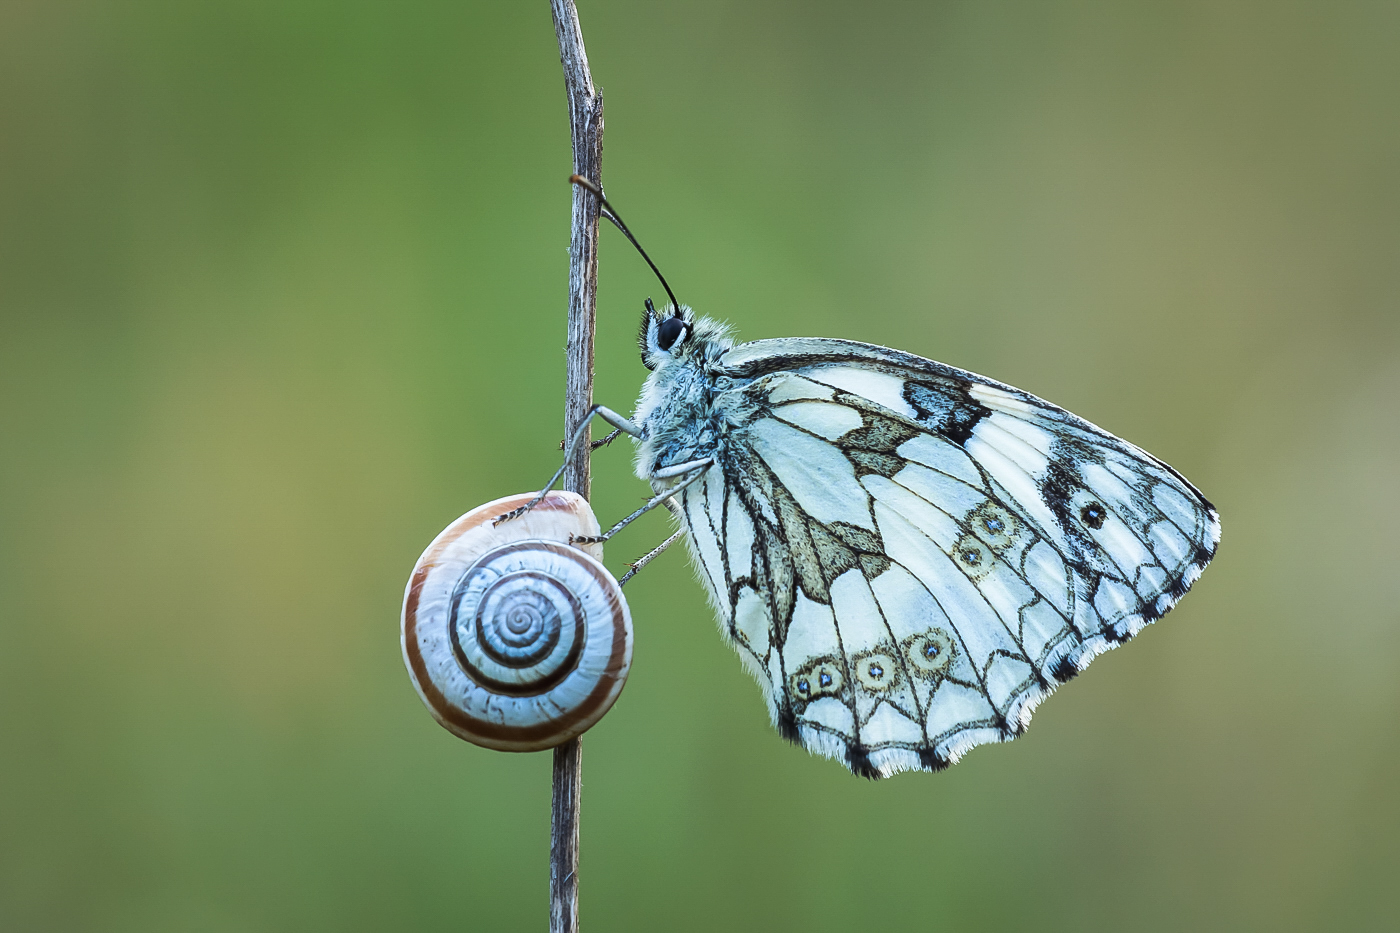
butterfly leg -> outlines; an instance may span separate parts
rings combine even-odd
[[[615,439],[623,433],[622,429],[616,428],[602,439],[590,441],[590,451],[595,451],[603,447],[609,446]],[[559,450],[564,451],[567,443],[566,440],[561,440],[559,444]]]
[[[586,435],[588,427],[595,416],[600,417],[620,431],[636,437],[642,437],[642,429],[630,420],[601,405],[594,405],[576,429],[569,442],[564,461],[543,490],[524,506],[506,513],[493,521],[494,527],[526,513],[540,503],[558,481]]]
[[[590,450],[595,450],[610,445],[613,440],[623,433],[623,429],[616,427],[613,431],[600,440],[592,441],[590,445]]]
[[[630,565],[630,570],[619,579],[619,586],[623,586],[651,561],[657,557],[684,535],[684,529],[669,537],[664,542]]]
[[[620,521],[606,532],[596,536],[571,536],[570,543],[600,543],[606,541],[629,524],[653,509],[663,504],[702,477],[713,462],[711,457],[665,468],[654,472],[652,476],[658,478],[670,478],[687,474],[686,478],[675,486],[653,497],[640,508]]]

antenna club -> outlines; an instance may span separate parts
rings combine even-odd
[[[590,191],[599,197],[603,199],[603,194],[599,186],[583,176],[577,174],[573,174],[567,179],[571,183],[583,187]]]

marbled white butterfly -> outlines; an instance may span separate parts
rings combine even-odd
[[[599,405],[592,412],[637,441],[636,474],[651,484],[656,498],[596,540],[604,540],[649,509],[665,503],[679,520],[680,532],[637,564],[648,561],[678,537],[686,537],[725,636],[763,689],[772,721],[783,736],[871,778],[911,769],[941,770],[977,744],[1012,740],[1024,731],[1037,704],[1101,653],[1122,644],[1173,607],[1211,560],[1221,534],[1217,511],[1189,481],[1157,458],[1058,407],[1008,385],[898,350],[838,339],[794,338],[735,344],[724,325],[695,315],[672,297],[661,313],[648,300],[639,339],[643,362],[650,372],[631,420]],[[604,214],[637,243],[604,199]]]

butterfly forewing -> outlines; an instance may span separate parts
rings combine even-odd
[[[909,354],[843,340],[766,340],[733,348],[720,361],[733,387],[715,398],[715,411],[731,425],[706,476],[684,491],[677,506],[726,633],[760,683],[781,732],[869,777],[946,766],[976,744],[1011,739],[1023,730],[1036,703],[1102,652],[1126,640],[1169,609],[1211,560],[1220,533],[1216,511],[1183,477],[1145,452],[1030,394]]]

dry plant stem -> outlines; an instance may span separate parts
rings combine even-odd
[[[594,195],[574,184],[571,231],[565,419],[565,436],[570,438],[592,404],[599,203]],[[576,738],[553,750],[550,933],[574,933],[578,927],[578,863],[581,766],[581,743]],[[550,0],[566,87],[572,140],[574,173],[601,185],[600,173],[603,125],[603,100],[592,81],[574,0]],[[562,476],[564,489],[589,497],[589,444],[580,444]]]

